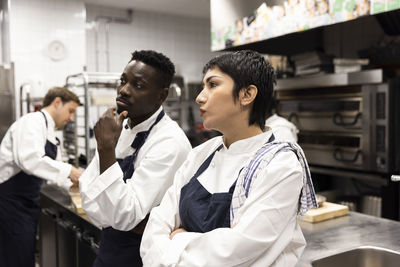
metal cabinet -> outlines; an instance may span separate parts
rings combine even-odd
[[[40,266],[44,267],[57,266],[57,248],[56,221],[55,221],[57,217],[56,213],[53,209],[47,208],[43,208],[41,214],[39,228],[40,244],[39,248],[40,254]]]
[[[70,209],[70,198],[62,189],[47,186],[42,189],[41,200],[42,211],[39,226],[39,248],[40,256],[39,258],[41,267],[81,267],[92,266],[98,252],[100,237],[100,229],[78,215]]]
[[[69,221],[62,218],[57,219],[57,225],[56,229],[57,233],[57,259],[58,267],[68,267],[77,266],[77,245],[78,241],[77,236],[77,228],[74,223]]]

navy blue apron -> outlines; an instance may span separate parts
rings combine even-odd
[[[204,188],[198,180],[198,178],[209,166],[216,152],[220,150],[224,145],[220,145],[202,164],[187,184],[181,188],[181,194],[179,204],[179,213],[181,221],[181,225],[186,231],[204,233],[211,231],[218,228],[230,227],[230,207],[235,186],[237,179],[230,188],[228,192],[211,194]],[[268,141],[271,142],[275,139],[272,134]]]
[[[34,257],[35,239],[38,221],[40,216],[40,204],[39,199],[40,191],[43,180],[35,176],[26,174],[23,170],[15,175],[5,182],[0,184],[0,266],[11,267],[30,267],[35,265]],[[57,152],[57,146],[46,139],[45,150],[45,155],[56,160]],[[46,115],[42,111],[46,124],[46,130],[48,128]]]
[[[113,266],[123,267],[127,266],[131,267],[142,266],[142,261],[140,255],[140,246],[142,235],[131,231],[120,231],[110,227],[101,229],[101,241],[98,255],[94,263],[93,267],[108,267]],[[135,149],[135,152],[131,155],[123,159],[117,159],[118,162],[124,174],[123,178],[124,182],[132,177],[134,170],[134,164],[139,151],[145,142],[153,127],[161,120],[165,113],[163,110],[162,110],[155,121],[147,131],[137,133],[131,147]]]

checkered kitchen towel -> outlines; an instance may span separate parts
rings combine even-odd
[[[303,186],[300,197],[299,202],[298,212],[300,215],[304,215],[308,209],[318,207],[308,165],[302,149],[298,144],[294,143],[278,142],[274,141],[265,144],[257,151],[247,166],[242,169],[237,180],[235,189],[233,195],[230,210],[230,219],[231,225],[236,225],[240,213],[240,209],[243,205],[251,191],[253,183],[258,178],[258,174],[263,173],[262,171],[274,157],[278,153],[282,151],[293,151],[296,155],[302,167],[303,173]],[[266,177],[261,177],[258,179],[262,179]]]

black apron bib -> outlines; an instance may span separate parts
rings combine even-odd
[[[27,267],[34,266],[34,255],[35,239],[38,221],[40,216],[40,204],[39,199],[40,191],[43,180],[35,176],[27,174],[21,171],[0,185],[0,266],[15,267]],[[57,146],[46,139],[45,150],[45,155],[56,160],[57,152]],[[47,130],[47,120],[45,115],[42,111],[45,121]]]
[[[120,231],[110,227],[101,229],[101,241],[98,255],[94,263],[93,267],[112,267],[116,266],[121,267],[134,267],[143,265],[140,255],[140,246],[142,235],[129,231]],[[166,113],[162,110],[155,121],[147,131],[137,133],[131,147],[136,149],[133,154],[123,159],[117,159],[118,162],[124,174],[123,178],[124,182],[132,177],[134,170],[134,164],[139,151],[145,142],[153,127],[162,119],[165,114]]]
[[[224,145],[220,145],[202,164],[187,184],[181,188],[181,194],[179,204],[179,211],[182,227],[189,232],[196,232],[203,233],[211,231],[218,228],[230,227],[230,207],[234,190],[236,185],[236,180],[230,188],[228,192],[211,194],[204,188],[198,180],[198,178],[209,166],[216,152],[220,150]],[[267,143],[275,140],[274,135],[271,135]]]

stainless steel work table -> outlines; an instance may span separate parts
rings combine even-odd
[[[400,251],[400,222],[375,217],[354,212],[350,212],[349,215],[317,223],[300,222],[301,227],[307,242],[307,245],[300,260],[296,267],[310,267],[313,260],[321,258],[347,250],[361,246],[376,246],[398,251]],[[90,225],[91,233],[95,235],[98,243],[100,229],[93,225],[86,216],[79,215],[75,212],[69,196],[65,190],[58,187],[45,185],[42,189],[42,197],[47,199],[52,199],[54,205],[61,207],[69,212],[68,217],[74,216],[78,218],[82,225]]]
[[[390,220],[376,217],[350,211],[349,215],[313,224],[312,223],[302,222],[300,224],[307,242],[305,250],[300,261],[295,267],[300,267],[311,266],[311,262],[314,260],[361,246],[374,246],[381,247],[397,251],[400,251],[400,222]]]
[[[46,197],[54,202],[54,204],[58,204],[60,208],[61,207],[73,213],[78,217],[97,228],[99,228],[91,222],[89,218],[86,214],[77,214],[76,209],[72,203],[71,198],[66,189],[53,185],[44,185],[41,190],[41,193],[42,197]]]

